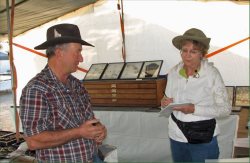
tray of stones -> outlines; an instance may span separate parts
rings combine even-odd
[[[9,146],[15,143],[17,143],[16,137],[15,133],[11,132],[6,132],[3,134],[4,133],[0,133],[1,137],[0,135],[0,147],[4,147]],[[24,139],[22,138],[20,138],[19,142],[24,142]],[[0,132],[4,132],[2,131],[0,131]]]
[[[10,146],[6,146],[4,147],[0,146],[0,159],[6,158],[7,155],[12,152],[16,150],[17,148],[18,147]]]
[[[0,137],[3,137],[7,135],[13,134],[13,132],[9,131],[0,131]]]

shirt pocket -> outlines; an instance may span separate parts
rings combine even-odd
[[[51,94],[49,98],[48,99],[49,106],[51,111],[51,113],[48,119],[49,123],[50,123],[51,129],[64,129],[77,127],[79,126],[75,119],[73,111],[67,102],[65,102],[64,97],[56,92],[51,93]]]

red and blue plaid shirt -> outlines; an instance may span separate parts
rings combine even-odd
[[[93,120],[94,114],[91,108],[90,99],[86,90],[80,81],[71,75],[68,78],[68,84],[66,86],[59,81],[48,66],[47,66],[29,82],[23,90],[20,101],[20,115],[23,127],[24,133],[26,136],[30,136],[38,134],[44,131],[53,131],[66,129],[79,127],[79,125],[92,118]],[[57,147],[36,150],[36,156],[38,161],[43,162],[87,162],[91,161],[95,151],[96,151],[96,145],[93,140],[81,138],[83,139],[76,139]]]

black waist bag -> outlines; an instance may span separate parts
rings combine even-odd
[[[174,121],[187,139],[190,144],[195,144],[208,143],[212,140],[216,124],[216,120],[215,119],[205,120],[193,122],[183,122],[177,119],[176,118],[172,112],[171,116]]]

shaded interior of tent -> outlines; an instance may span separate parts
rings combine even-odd
[[[13,36],[16,36],[35,27],[36,27],[61,16],[85,6],[90,5],[96,2],[98,0],[45,0],[41,1],[37,0],[15,0],[14,13],[14,23]],[[8,2],[9,1],[2,0],[0,2],[0,35],[5,36],[8,34],[8,23],[6,6],[6,2]],[[10,0],[9,0],[10,11],[12,5]]]

